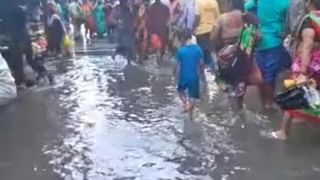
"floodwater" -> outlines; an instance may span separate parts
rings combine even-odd
[[[248,110],[237,112],[231,109],[227,96],[220,92],[209,75],[207,86],[203,86],[203,96],[192,122],[182,111],[175,89],[175,85],[169,62],[159,69],[152,63],[142,66],[127,66],[124,60],[120,58],[114,61],[108,55],[82,55],[75,59],[51,62],[49,66],[55,70],[57,84],[53,87],[36,88],[23,92],[16,101],[0,110],[0,180],[57,180],[61,179],[72,180],[229,180],[318,180],[320,176],[320,134],[317,125],[301,125],[296,127],[289,141],[283,142],[270,139],[265,135],[276,128],[279,121],[279,113],[267,113],[268,116],[257,113],[257,98],[253,88],[247,96]]]

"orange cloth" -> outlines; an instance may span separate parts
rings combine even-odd
[[[162,47],[162,42],[160,37],[156,34],[152,34],[151,37],[151,44],[153,49],[161,49]]]

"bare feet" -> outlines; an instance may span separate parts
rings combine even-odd
[[[267,110],[277,110],[278,108],[278,106],[274,103],[268,103],[264,104],[264,109]]]
[[[187,103],[183,103],[182,106],[183,111],[184,113],[188,111],[188,104]]]
[[[183,112],[186,112],[184,113],[188,112],[192,112],[194,105],[192,103],[188,102],[184,103],[183,104]]]
[[[281,130],[277,131],[275,131],[271,133],[271,137],[275,139],[282,140],[283,140],[283,141],[287,139],[287,136],[285,132]]]

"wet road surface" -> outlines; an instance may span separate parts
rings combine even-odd
[[[269,139],[266,134],[278,126],[279,113],[270,113],[266,116],[256,113],[258,102],[253,88],[247,95],[248,110],[241,112],[233,111],[225,94],[220,92],[210,76],[201,103],[195,113],[195,121],[190,121],[182,111],[177,97],[169,63],[158,69],[153,62],[143,66],[126,66],[125,60],[121,59],[114,61],[107,55],[90,55],[81,55],[74,59],[50,62],[49,66],[55,70],[57,84],[53,87],[44,87],[28,90],[22,93],[19,98],[8,106],[0,109],[0,180],[57,180],[61,179],[72,180],[195,180],[299,180],[303,179],[316,180],[320,178],[320,134],[318,125],[301,125],[295,128],[292,136],[288,142],[281,142]]]

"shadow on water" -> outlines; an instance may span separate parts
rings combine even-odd
[[[219,92],[212,78],[208,77],[207,92],[195,113],[194,121],[190,121],[182,112],[171,75],[170,65],[166,65],[160,70],[150,63],[143,67],[135,66],[127,66],[124,60],[119,59],[114,61],[107,56],[83,56],[78,59],[70,61],[55,62],[51,64],[57,71],[56,79],[58,84],[52,88],[32,90],[24,94],[15,102],[1,110],[0,133],[0,179],[14,180],[25,179],[75,179],[102,180],[106,179],[125,180],[129,179],[144,180],[168,179],[199,180],[215,179],[220,180],[234,179],[239,180],[289,180],[307,178],[313,180],[320,176],[319,142],[316,137],[308,137],[302,140],[297,139],[284,143],[268,139],[263,135],[276,125],[276,117],[271,120],[264,116],[248,111],[237,113],[231,109],[228,99],[224,94]]]

